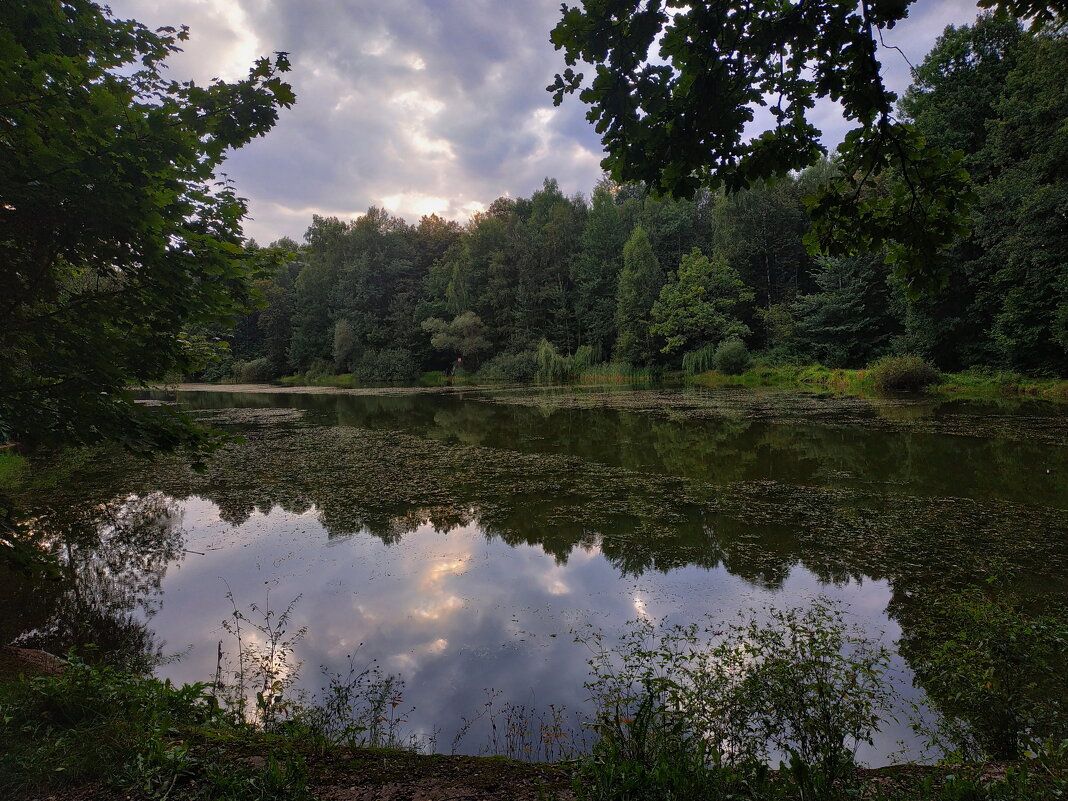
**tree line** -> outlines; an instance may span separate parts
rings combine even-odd
[[[267,305],[240,320],[234,330],[206,332],[230,342],[230,357],[208,368],[205,376],[267,380],[291,373],[352,373],[361,381],[411,381],[422,372],[461,364],[495,378],[530,379],[538,367],[539,350],[632,366],[707,367],[713,349],[736,340],[774,360],[857,368],[891,352],[917,354],[948,370],[987,367],[1031,374],[1065,374],[1068,358],[1068,41],[1060,34],[1026,32],[1016,21],[983,15],[972,25],[946,29],[898,104],[898,113],[934,144],[960,151],[973,183],[973,226],[959,234],[950,253],[950,276],[940,291],[916,295],[892,273],[881,250],[839,258],[812,256],[805,242],[811,226],[805,201],[840,168],[833,160],[730,194],[698,190],[692,199],[656,198],[640,184],[598,183],[589,198],[564,195],[551,178],[528,198],[500,198],[464,225],[429,214],[414,226],[375,207],[353,222],[315,216],[300,245],[288,239],[273,244],[293,253],[283,268],[259,287]],[[889,174],[863,189],[877,199],[907,191],[906,176]]]

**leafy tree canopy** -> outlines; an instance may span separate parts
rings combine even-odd
[[[655,350],[649,326],[651,313],[664,281],[663,273],[653,251],[647,233],[639,225],[634,230],[625,245],[623,252],[623,267],[619,277],[616,300],[616,324],[617,330],[616,357],[633,365],[650,363]]]
[[[750,333],[749,328],[736,317],[736,306],[753,301],[754,293],[746,288],[737,271],[721,260],[711,261],[695,248],[691,253],[683,256],[675,279],[662,287],[658,300],[653,306],[651,332],[666,339],[662,353],[671,353],[689,345],[720,342],[729,338],[741,339]]]
[[[432,348],[442,351],[476,363],[480,356],[489,350],[491,345],[485,335],[485,328],[482,321],[474,312],[466,311],[458,315],[451,321],[446,321],[439,318],[430,318],[422,322],[421,328],[430,334]]]
[[[584,0],[581,7],[562,6],[563,16],[550,38],[565,54],[567,69],[548,87],[558,105],[566,94],[579,91],[607,151],[603,165],[618,181],[642,181],[659,191],[690,198],[701,185],[722,186],[731,191],[814,164],[825,153],[809,114],[818,98],[838,101],[846,118],[856,124],[839,149],[841,172],[809,200],[814,226],[808,242],[813,249],[845,255],[866,251],[886,243],[888,258],[912,292],[939,285],[945,277],[941,252],[965,231],[973,198],[959,153],[946,153],[892,115],[895,95],[882,84],[877,57],[879,36],[904,18],[914,0],[820,0],[800,2],[777,0],[732,0],[714,3],[698,0]],[[1032,16],[1036,26],[1060,23],[1068,4],[1061,0],[1041,4],[1031,0],[983,0],[1002,14]],[[770,116],[770,128],[749,139],[745,131],[760,107]],[[573,70],[580,60],[595,66],[595,76],[583,89],[583,75]],[[893,174],[898,180],[881,182],[879,177]]]
[[[30,445],[118,441],[139,451],[196,443],[201,434],[182,416],[136,406],[126,388],[160,378],[169,372],[193,372],[205,345],[186,334],[197,325],[228,324],[253,301],[250,279],[262,273],[263,251],[245,249],[241,228],[246,203],[215,173],[227,151],[269,131],[280,109],[295,102],[291,88],[278,76],[289,68],[285,53],[255,61],[246,80],[201,85],[164,78],[163,63],[187,37],[186,28],[151,31],[135,21],[115,19],[107,9],[86,0],[1,1],[0,23],[0,436]]]

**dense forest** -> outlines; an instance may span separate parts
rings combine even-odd
[[[947,29],[925,61],[914,70],[914,83],[899,102],[899,113],[932,140],[963,152],[975,193],[972,231],[952,248],[946,281],[940,292],[911,297],[879,252],[837,259],[812,256],[804,241],[810,227],[805,200],[837,167],[831,160],[784,179],[731,194],[704,191],[691,200],[657,198],[640,186],[600,182],[589,197],[564,195],[552,178],[529,198],[499,198],[465,225],[430,215],[412,225],[375,207],[353,222],[315,216],[301,245],[286,239],[273,244],[293,253],[283,269],[259,286],[266,303],[230,332],[204,332],[229,343],[228,355],[207,369],[204,378],[267,380],[294,373],[352,373],[358,381],[411,381],[424,371],[465,367],[489,378],[528,379],[553,359],[699,370],[711,367],[716,346],[737,339],[770,361],[858,368],[885,354],[918,354],[946,370],[986,367],[1035,375],[1065,375],[1068,358],[1068,136],[1061,123],[1068,113],[1068,40],[1024,31],[1018,23],[987,16],[972,25]],[[893,178],[865,191],[894,193]]]

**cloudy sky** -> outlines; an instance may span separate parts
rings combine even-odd
[[[270,134],[232,155],[225,169],[251,204],[245,231],[263,244],[286,234],[299,240],[314,214],[353,218],[374,204],[413,221],[431,212],[462,220],[500,195],[529,196],[547,175],[558,179],[565,193],[589,193],[599,176],[600,144],[577,97],[555,109],[546,87],[564,63],[547,39],[559,16],[560,0],[138,0],[111,0],[114,14],[153,26],[186,24],[192,31],[184,53],[170,60],[171,76],[182,79],[241,78],[257,56],[283,50],[290,52],[294,70],[289,75],[299,100]],[[977,12],[974,0],[917,0],[907,20],[885,36],[885,44],[899,46],[912,63],[919,63],[946,25],[972,22]],[[896,51],[882,53],[888,85],[899,92],[908,85],[909,67]],[[846,128],[831,104],[819,108],[816,123],[825,132],[825,144],[835,145]]]

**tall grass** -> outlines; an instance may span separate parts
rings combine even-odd
[[[631,384],[650,383],[653,379],[653,368],[646,366],[637,367],[626,363],[614,362],[608,362],[589,366],[585,369],[575,379],[575,383],[596,385],[601,384]]]

